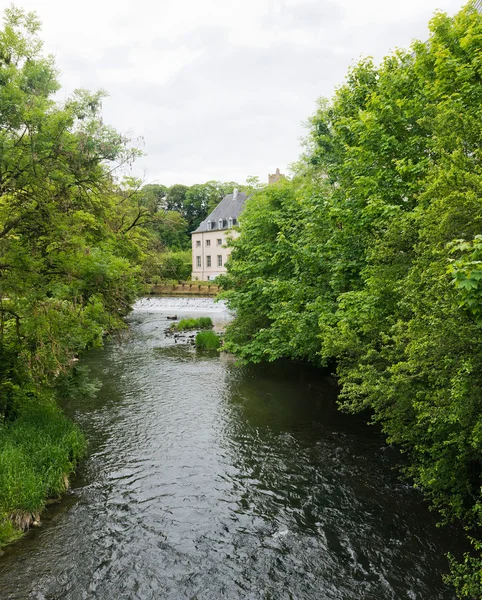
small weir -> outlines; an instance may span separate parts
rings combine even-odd
[[[134,314],[149,313],[178,313],[185,317],[186,314],[197,313],[210,314],[217,315],[219,319],[224,321],[229,320],[231,316],[224,301],[215,301],[211,298],[189,297],[161,297],[152,296],[143,298],[136,302],[134,309]]]

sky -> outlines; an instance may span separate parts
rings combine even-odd
[[[122,132],[140,141],[145,156],[135,163],[130,174],[150,183],[190,185],[212,180],[245,182],[248,176],[258,176],[263,183],[277,167],[289,174],[289,167],[300,155],[300,141],[306,133],[304,123],[315,110],[318,97],[330,97],[343,81],[349,67],[362,57],[371,56],[378,61],[397,47],[407,48],[413,39],[428,39],[428,21],[437,8],[454,15],[461,7],[464,0],[364,0],[180,0],[84,0],[80,4],[61,0],[14,0],[17,6],[36,11],[42,22],[42,34],[46,52],[54,54],[60,73],[61,101],[77,88],[104,89],[110,96],[103,102],[103,120]]]

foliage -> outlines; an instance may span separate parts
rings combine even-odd
[[[241,237],[234,241],[228,272],[222,283],[230,307],[238,314],[226,333],[225,347],[245,361],[275,360],[282,357],[303,358],[318,364],[335,364],[342,388],[341,407],[352,412],[370,408],[374,421],[380,421],[389,441],[400,446],[411,458],[406,474],[421,487],[445,520],[460,522],[474,541],[474,552],[459,565],[452,563],[452,580],[460,597],[482,597],[480,548],[482,463],[482,385],[481,276],[482,169],[481,165],[482,89],[480,81],[482,17],[470,4],[452,19],[439,12],[432,20],[430,42],[415,42],[409,52],[398,51],[376,66],[368,59],[353,67],[331,102],[323,100],[309,123],[310,132],[294,179],[257,192],[241,216]]]
[[[234,188],[250,193],[261,187],[254,177],[244,185],[240,185],[235,182],[222,182],[212,180],[202,184],[195,184],[191,186],[176,184],[170,187],[157,184],[147,184],[137,190],[136,194],[137,200],[144,218],[142,222],[149,234],[149,240],[147,256],[143,263],[143,274],[145,279],[150,280],[158,275],[159,267],[164,271],[164,264],[169,261],[170,253],[191,250],[191,242],[190,235],[227,194],[232,193]],[[178,279],[187,279],[192,271],[189,266],[189,273],[181,277],[173,276]],[[168,273],[161,278],[173,278]]]
[[[210,350],[208,351],[218,350],[220,347],[220,338],[215,332],[211,331],[204,331],[198,333],[195,338],[196,348],[199,350]]]
[[[482,327],[482,235],[479,234],[474,236],[474,240],[469,242],[462,240],[458,240],[450,244],[451,252],[459,254],[459,258],[453,261],[447,271],[453,275],[453,283],[460,293],[460,298],[459,307],[467,310],[474,320],[478,327]]]
[[[170,252],[166,252],[159,257],[160,263],[158,269],[158,273],[162,281],[163,280],[168,280],[185,281],[190,279],[192,268],[192,260],[191,251],[187,250],[186,251]]]
[[[4,518],[19,511],[40,511],[47,496],[59,494],[64,488],[64,476],[71,472],[83,449],[83,440],[76,428],[61,416],[50,400],[66,381],[78,354],[90,347],[100,346],[106,333],[124,326],[122,318],[128,311],[140,288],[140,275],[150,244],[149,224],[160,221],[139,190],[139,182],[119,175],[140,153],[128,139],[103,123],[100,110],[104,92],[92,93],[79,89],[61,105],[52,98],[59,87],[53,58],[42,55],[42,44],[38,36],[40,24],[35,16],[13,7],[5,11],[4,26],[0,33],[0,442],[0,529],[4,538],[11,538],[12,530]]]
[[[226,195],[232,193],[234,188],[240,187],[237,183],[233,182],[208,181],[204,184],[196,184],[187,189],[184,207],[184,215],[188,223],[189,232],[194,231],[207,216],[219,203]]]
[[[78,461],[85,453],[85,440],[76,426],[66,418],[52,402],[44,398],[32,397],[22,414],[15,422],[0,426],[0,545],[15,539],[17,534],[10,520],[11,515],[39,513],[44,507],[46,498],[57,497],[66,490],[66,476],[73,472]]]
[[[482,566],[481,568],[482,543],[469,535],[469,539],[478,555],[473,555],[465,554],[463,562],[459,563],[453,556],[449,556],[451,567],[451,574],[445,578],[446,582],[451,583],[457,590],[461,598],[479,598],[482,587]]]
[[[196,330],[205,329],[212,329],[213,325],[212,319],[208,317],[201,317],[197,318],[189,318],[180,320],[178,323],[173,323],[170,328],[171,330],[176,331]]]
[[[209,181],[202,184],[195,184],[191,186],[176,184],[169,187],[157,184],[150,184],[143,186],[140,190],[143,205],[164,225],[163,215],[170,215],[176,234],[181,234],[180,237],[173,236],[169,237],[167,227],[161,228],[158,232],[159,240],[167,247],[180,249],[190,246],[190,235],[225,196],[233,191],[235,187],[243,187],[234,182]],[[175,214],[177,221],[172,221]],[[157,232],[158,227],[152,229]]]
[[[128,140],[102,123],[99,110],[102,95],[79,91],[62,106],[55,105],[50,97],[58,87],[52,60],[41,57],[41,44],[37,38],[38,24],[34,17],[14,8],[6,10],[5,29],[0,35],[0,73],[3,83],[0,100],[3,109],[0,128],[0,353],[8,358],[8,370],[0,375],[2,416],[14,416],[11,404],[15,387],[28,381],[35,385],[51,385],[58,374],[68,368],[72,357],[86,347],[100,345],[104,333],[122,325],[121,317],[126,314],[138,290],[137,263],[143,259],[142,246],[145,235],[141,230],[143,214],[129,184],[119,187],[111,177],[114,168],[133,159],[137,151],[129,149]]]
[[[234,187],[240,187],[234,182],[209,181],[203,184],[188,186],[178,184],[168,187],[157,184],[149,184],[141,187],[139,182],[131,182],[131,203],[136,202],[139,219],[136,223],[143,227],[148,236],[148,240],[142,264],[142,277],[147,282],[172,279],[180,281],[189,279],[192,271],[191,258],[191,240],[190,235],[226,195],[232,192]]]
[[[324,237],[323,227],[315,227],[312,221],[318,202],[323,203],[321,192],[308,183],[298,180],[288,181],[284,180],[273,186],[269,186],[254,194],[248,202],[241,217],[241,236],[233,244],[233,249],[228,266],[228,275],[217,277],[217,282],[227,291],[222,294],[236,314],[236,320],[228,326],[225,344],[226,350],[235,353],[246,362],[259,362],[265,360],[275,360],[284,356],[295,358],[319,361],[316,357],[321,347],[316,335],[318,312],[323,303],[330,303],[329,294],[326,299],[319,297],[321,287],[326,278],[326,269],[320,259],[321,247],[319,243]],[[306,203],[304,194],[313,193],[312,199],[314,206]]]
[[[158,184],[147,184],[142,187],[143,200],[144,204],[149,210],[153,214],[161,210],[167,210],[167,202],[166,200],[168,187]]]

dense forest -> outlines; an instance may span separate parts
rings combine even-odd
[[[370,411],[373,421],[380,423],[389,441],[405,451],[409,461],[404,474],[423,490],[445,522],[454,522],[465,527],[474,549],[461,563],[452,558],[450,578],[460,597],[482,598],[482,494],[482,228],[482,16],[470,5],[453,18],[437,13],[432,20],[429,42],[415,42],[408,51],[396,51],[377,65],[367,58],[353,67],[331,101],[322,100],[309,122],[309,132],[301,159],[294,167],[294,178],[256,192],[246,206],[223,284],[230,308],[236,310],[236,319],[228,328],[224,347],[246,362],[272,361],[284,357],[306,360],[335,370],[341,386],[340,406],[347,411]]]
[[[18,536],[20,531],[37,521],[47,499],[58,496],[67,488],[68,477],[86,448],[82,433],[55,407],[57,394],[93,393],[93,386],[77,363],[78,355],[86,349],[101,346],[106,335],[125,326],[123,319],[145,283],[158,278],[189,279],[191,270],[190,233],[235,184],[214,182],[192,186],[145,184],[128,176],[130,165],[140,153],[134,142],[103,123],[101,113],[102,94],[80,90],[61,105],[54,100],[60,85],[53,58],[44,55],[39,37],[40,25],[36,16],[12,7],[5,12],[4,26],[0,33],[0,545]]]

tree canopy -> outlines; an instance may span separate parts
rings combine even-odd
[[[48,496],[55,496],[65,489],[65,481],[83,452],[84,442],[79,430],[60,413],[53,402],[57,390],[69,388],[68,381],[78,376],[80,372],[75,366],[77,354],[90,347],[100,345],[105,334],[124,325],[122,320],[140,289],[140,275],[150,242],[148,226],[156,217],[144,202],[137,183],[122,177],[122,172],[140,153],[128,138],[102,122],[101,104],[104,93],[78,90],[63,103],[57,103],[53,97],[59,86],[53,58],[43,54],[39,33],[40,25],[35,15],[13,7],[5,11],[4,26],[0,33],[0,544],[16,536],[10,516],[26,514],[26,527],[32,514],[41,510]]]
[[[463,566],[453,562],[452,578],[460,597],[482,597],[482,564],[476,532],[481,528],[482,403],[481,260],[482,180],[481,153],[482,102],[481,63],[482,16],[470,4],[453,18],[439,12],[431,21],[431,37],[427,43],[415,42],[410,50],[395,52],[378,65],[366,58],[353,67],[331,101],[322,100],[309,123],[309,135],[293,181],[278,184],[255,194],[242,215],[241,237],[235,241],[224,284],[226,297],[237,316],[226,335],[226,347],[245,361],[274,360],[281,357],[302,358],[319,365],[334,365],[341,385],[341,406],[348,411],[370,410],[374,421],[380,422],[388,440],[402,448],[411,459],[406,473],[421,487],[446,520],[462,522],[474,542],[474,554],[466,556]]]
[[[11,366],[0,374],[0,416],[12,417],[16,410],[16,396],[25,392],[25,379],[48,385],[68,366],[75,353],[90,345],[99,344],[105,332],[120,325],[120,317],[126,313],[138,289],[137,266],[142,259],[144,235],[137,226],[142,222],[142,214],[136,196],[118,182],[115,173],[139,154],[126,137],[102,123],[100,111],[103,94],[79,90],[61,106],[53,101],[53,95],[59,86],[53,59],[42,55],[42,45],[38,37],[39,24],[34,15],[12,7],[5,12],[5,27],[0,33],[0,106],[0,328],[0,352]]]

